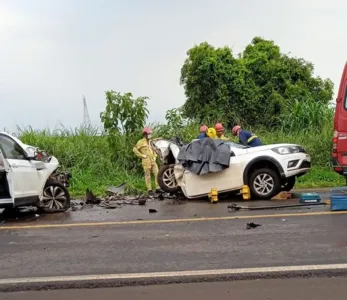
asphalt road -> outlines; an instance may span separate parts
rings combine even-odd
[[[136,273],[147,274],[145,284],[204,281],[206,277],[183,276],[182,271],[212,270],[248,268],[259,268],[257,278],[278,278],[280,273],[273,273],[268,276],[267,271],[260,268],[280,266],[299,266],[347,263],[347,236],[345,231],[347,219],[347,213],[331,213],[328,207],[278,210],[228,212],[226,203],[221,202],[215,205],[207,203],[198,203],[174,204],[168,201],[157,203],[149,203],[145,206],[126,206],[120,209],[112,210],[93,208],[61,214],[38,216],[32,213],[25,213],[6,220],[0,228],[1,265],[0,272],[0,291],[6,279],[34,278],[39,277],[50,278],[49,285],[60,280],[56,288],[77,287],[76,280],[82,280],[82,275],[91,275],[84,284],[89,287],[99,287],[114,286],[107,278],[110,273],[118,276],[111,278],[119,285],[127,285],[117,274],[130,274]],[[152,272],[175,272],[175,280],[159,279],[158,274],[148,274]],[[260,227],[249,230],[245,229],[248,222],[260,223]],[[217,272],[212,280],[225,280],[231,278]],[[233,274],[232,279],[246,279],[242,271]],[[331,273],[334,267],[329,267],[329,272],[317,272],[321,275],[337,275]],[[274,203],[268,202],[248,203],[250,205],[268,205]],[[156,208],[158,213],[149,215],[148,208]],[[34,288],[41,288],[47,284],[44,279]],[[29,281],[21,283],[27,287],[33,284]],[[71,276],[64,281],[58,276]],[[339,275],[347,275],[346,270],[341,271]],[[11,291],[17,289],[11,283]],[[133,280],[131,284],[140,284]]]
[[[1,299],[6,300],[25,300],[29,299],[44,300],[48,299],[53,300],[92,300],[96,299],[111,300],[117,299],[156,300],[196,299],[203,300],[217,299],[222,300],[238,299],[247,300],[305,300],[309,299],[320,300],[341,300],[346,299],[347,287],[347,278],[314,278],[310,279],[265,280],[249,281],[219,282],[189,284],[149,286],[100,289],[63,290],[55,291],[23,292],[19,292],[4,294],[0,294]]]

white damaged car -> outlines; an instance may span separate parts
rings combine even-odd
[[[44,157],[44,152],[40,152],[37,147],[24,144],[16,137],[7,133],[3,132],[0,135],[0,208],[15,208],[25,206],[36,206],[45,212],[61,212],[70,208],[70,196],[67,188],[70,175],[67,176],[66,180],[61,180],[61,175],[58,171],[59,163],[57,159],[53,156]]]
[[[226,193],[240,190],[244,185],[248,185],[250,189],[252,199],[270,199],[282,191],[290,191],[294,186],[297,178],[309,172],[311,168],[311,159],[309,155],[302,146],[294,144],[279,144],[265,145],[257,147],[249,147],[231,142],[226,142],[230,148],[230,163],[229,167],[219,172],[201,175],[197,175],[183,168],[177,158],[179,154],[181,146],[177,142],[161,139],[152,142],[155,150],[163,163],[159,171],[158,180],[160,187],[166,192],[171,193],[175,193],[181,190],[188,199],[200,198],[208,195],[212,188],[217,188],[219,193]]]

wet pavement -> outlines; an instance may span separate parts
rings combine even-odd
[[[211,217],[225,217],[234,216],[272,214],[295,213],[320,212],[329,211],[329,206],[318,206],[312,207],[277,209],[253,211],[244,210],[236,212],[232,212],[226,207],[233,203],[244,206],[265,206],[295,204],[299,204],[299,199],[283,200],[259,201],[243,201],[239,196],[235,196],[226,200],[221,200],[216,204],[212,204],[207,200],[191,200],[179,201],[170,199],[160,200],[148,199],[146,205],[138,205],[124,204],[115,209],[109,209],[101,207],[97,205],[80,205],[81,201],[74,201],[76,210],[69,209],[67,212],[54,214],[39,214],[33,209],[22,209],[20,213],[8,215],[0,214],[0,225],[37,224],[60,224],[88,222],[130,221],[143,220],[151,220]],[[323,191],[320,195],[323,201],[329,199],[329,193]],[[149,213],[149,209],[155,209],[156,213]]]
[[[107,209],[95,206],[58,214],[36,215],[36,212],[24,212],[10,217],[3,214],[0,229],[0,245],[2,255],[0,273],[0,279],[47,276],[69,276],[136,273],[185,271],[284,266],[335,264],[346,264],[347,260],[346,214],[330,213],[330,206],[253,211],[242,211],[232,212],[226,207],[238,199],[228,200],[213,204],[206,201],[188,201],[178,202],[173,200],[149,201],[145,206],[125,205],[115,209]],[[239,201],[238,204],[252,206],[294,204],[299,200],[274,200],[270,201]],[[249,222],[259,223],[260,227],[246,230]],[[328,194],[321,194],[322,200],[328,200]],[[149,213],[149,209],[156,209],[157,213]]]

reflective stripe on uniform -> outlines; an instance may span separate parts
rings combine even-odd
[[[247,145],[248,144],[256,138],[259,138],[255,135],[251,136],[247,141]]]

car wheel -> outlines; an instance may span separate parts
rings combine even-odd
[[[43,195],[38,205],[39,210],[44,211],[42,212],[48,213],[63,212],[70,208],[70,195],[68,191],[64,185],[57,181],[49,179],[46,183],[43,191]]]
[[[276,195],[280,192],[281,188],[280,180],[277,172],[271,169],[263,168],[265,169],[259,169],[253,172],[250,179],[250,188],[252,195],[254,199],[270,199]]]
[[[283,191],[287,191],[287,192],[291,191],[294,187],[296,182],[296,178],[295,177],[291,177],[287,179],[282,189]]]
[[[174,164],[169,164],[171,165],[163,165],[160,169],[158,175],[158,183],[161,189],[168,193],[175,193],[179,191],[179,187],[176,180],[174,173]]]

